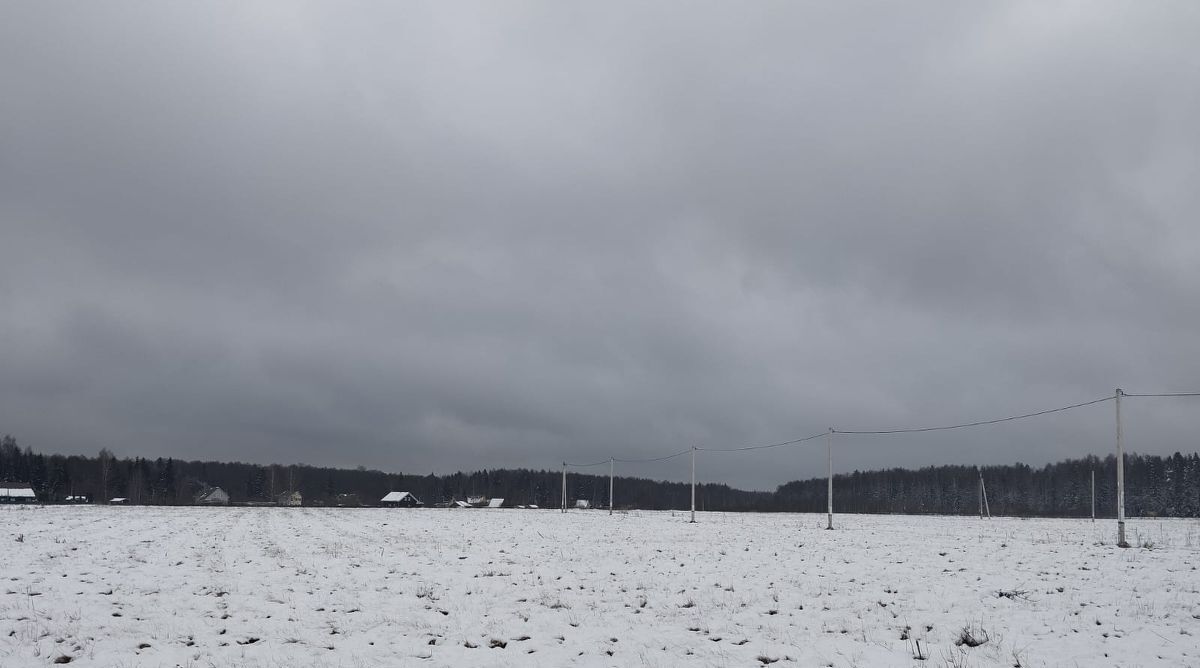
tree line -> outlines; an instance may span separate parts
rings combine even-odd
[[[561,502],[561,472],[549,470],[499,469],[438,475],[416,475],[369,470],[310,466],[117,457],[105,448],[94,457],[41,454],[19,446],[11,435],[0,438],[0,481],[29,483],[41,502],[59,502],[69,496],[86,496],[98,504],[119,496],[134,504],[187,505],[203,490],[219,486],[236,502],[270,502],[285,491],[300,491],[306,505],[373,504],[390,491],[409,491],[429,505],[476,496],[506,499],[506,504],[557,507]],[[863,471],[834,475],[834,503],[836,512],[964,514],[978,513],[980,474],[985,481],[991,514],[1022,516],[1089,516],[1091,511],[1091,479],[1094,471],[1096,516],[1116,515],[1116,458],[1112,456],[1070,459],[1036,468],[1023,464],[976,467],[944,465],[919,468]],[[1167,456],[1126,454],[1126,511],[1129,516],[1167,516],[1200,517],[1200,454]],[[826,505],[826,479],[818,478],[781,484],[774,492],[748,491],[712,483],[697,484],[697,508],[703,510],[772,512],[777,511],[824,512]],[[616,480],[617,508],[686,509],[690,504],[689,484],[619,476]],[[567,503],[584,499],[596,508],[608,505],[608,476],[572,472],[568,475]]]

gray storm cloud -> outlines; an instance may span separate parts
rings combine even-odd
[[[1200,10],[1188,3],[931,5],[646,3],[172,4],[12,2],[0,12],[0,428],[39,450],[343,465],[411,472],[527,466],[779,441],[823,430],[925,425],[995,417],[1088,400],[1120,387],[1149,391],[1200,388],[1200,152]],[[842,439],[838,468],[1050,460],[1112,451],[1110,404],[1022,423],[950,434]],[[701,477],[759,489],[823,471],[823,452],[802,448],[704,457]],[[1130,447],[1143,453],[1196,449],[1196,404],[1146,400],[1130,404]],[[625,470],[627,474],[684,478],[683,461]]]

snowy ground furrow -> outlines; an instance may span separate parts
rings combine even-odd
[[[1183,520],[1134,522],[1130,529],[1139,547],[1121,551],[1111,545],[1112,522],[843,515],[835,532],[822,531],[823,516],[702,513],[696,525],[679,513],[581,511],[316,509],[278,508],[0,507],[5,557],[0,566],[0,668],[46,664],[67,656],[73,665],[143,666],[598,665],[997,666],[1200,665],[1200,522]]]

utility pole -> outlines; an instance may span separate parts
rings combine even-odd
[[[1095,478],[1094,467],[1091,471],[1091,520],[1094,524],[1095,520]]]
[[[564,460],[562,471],[562,492],[561,496],[562,506],[562,513],[566,514],[566,505],[567,503],[566,498],[567,494],[566,475],[567,465]]]
[[[695,465],[696,447],[692,445],[691,452],[691,514],[690,523],[695,523],[695,502],[696,498],[695,491]]]
[[[979,509],[979,518],[982,520],[984,516],[984,504],[983,479],[981,471],[977,466],[977,472],[979,475],[979,483],[978,487],[979,491],[978,495]]]
[[[1121,398],[1124,393],[1121,389],[1117,387],[1115,394],[1116,433],[1117,455],[1117,490],[1118,536],[1117,547],[1128,548],[1130,544],[1126,541],[1125,524],[1124,491],[1124,442],[1121,415]]]
[[[614,502],[613,498],[614,486],[613,482],[614,464],[614,458],[610,457],[610,476],[609,499],[609,515],[613,515]]]
[[[833,530],[832,518],[833,514],[833,480],[832,451],[833,435],[836,431],[830,427],[827,439],[827,530]]]
[[[990,509],[987,498],[986,491],[986,485],[983,479],[982,474],[980,479],[982,496],[983,505],[986,515],[989,520],[991,519]]]

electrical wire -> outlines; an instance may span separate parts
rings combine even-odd
[[[579,468],[585,468],[597,466],[610,462],[610,459],[606,459],[601,461],[593,463],[578,463],[564,462],[564,466]]]
[[[692,450],[690,448],[670,455],[655,458],[639,459],[630,459],[614,458],[613,461],[623,463],[648,463],[669,460],[689,453]]]
[[[685,455],[694,450],[708,452],[737,452],[776,448],[804,443],[832,433],[863,435],[879,435],[941,431],[989,425],[1031,418],[1093,405],[1113,400],[1115,396],[1106,396],[1097,399],[1061,407],[1023,414],[988,420],[940,426],[915,428],[876,430],[841,430],[837,429],[783,442],[761,445],[726,448],[690,448],[668,455],[660,457],[636,459],[616,458],[607,459],[592,463],[578,463],[564,462],[565,467],[588,468],[612,462],[627,463],[650,463],[669,460]],[[1130,397],[1200,397],[1200,392],[1146,393],[1131,393],[1121,392],[1121,396]]]
[[[1097,399],[1067,406],[1025,414],[989,420],[942,426],[904,429],[876,430],[834,430],[834,433],[868,435],[881,434],[916,433],[949,430],[993,424],[1030,418],[1073,409],[1113,400],[1115,396],[1106,396]]]
[[[695,448],[700,451],[713,452],[735,452],[774,448],[803,443],[831,433],[827,431],[805,437],[783,442],[764,445],[738,447],[732,448]]]

